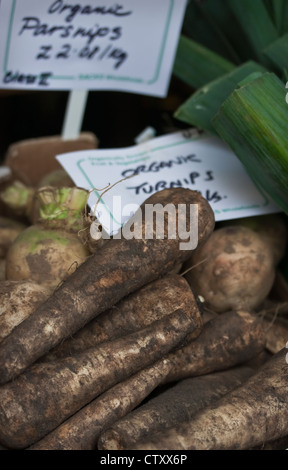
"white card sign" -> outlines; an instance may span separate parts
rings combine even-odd
[[[118,90],[158,96],[166,96],[176,52],[187,0],[123,0],[118,3],[111,1],[79,0],[74,2],[62,0],[0,0],[0,57],[1,69],[0,88],[70,90],[74,89],[99,90]]]
[[[268,196],[255,186],[241,162],[221,139],[204,134],[200,135],[192,129],[151,139],[138,145],[127,148],[79,151],[60,155],[56,157],[59,162],[68,173],[77,186],[92,190],[89,201],[92,208],[96,205],[96,216],[109,234],[115,234],[123,224],[150,195],[165,188],[184,187],[199,191],[207,199],[214,211],[216,221],[227,220],[249,216],[280,212],[279,208],[270,200]],[[103,194],[99,204],[99,197]]]

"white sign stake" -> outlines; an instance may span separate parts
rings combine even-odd
[[[65,115],[62,130],[62,140],[76,139],[81,131],[83,119],[86,107],[86,104],[88,96],[88,90],[74,90],[69,92]]]

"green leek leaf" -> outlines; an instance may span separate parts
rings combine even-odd
[[[224,75],[217,79],[206,84],[189,97],[176,111],[174,115],[175,118],[207,131],[213,134],[217,133],[212,123],[212,119],[223,102],[235,88],[239,82],[254,72],[265,72],[266,70],[263,66],[252,61],[250,61],[240,66],[234,68],[231,72]]]
[[[263,51],[275,65],[287,81],[288,77],[288,33],[287,33],[272,43]]]
[[[190,0],[187,5],[183,25],[183,34],[214,52],[222,56],[236,64],[241,63],[241,59],[234,47],[233,42],[227,33],[227,29],[230,28],[232,12],[225,6],[225,0],[206,0],[204,2],[197,0]],[[234,23],[233,28],[233,34],[238,34]]]
[[[212,80],[226,73],[234,68],[234,64],[196,42],[182,35],[181,35],[179,39],[173,70],[173,74],[189,85],[196,89],[200,87],[208,81]]]
[[[252,50],[254,51],[256,59],[265,65],[269,65],[267,58],[263,53],[263,49],[276,40],[279,36],[278,32],[268,11],[265,4],[262,0],[226,0],[226,4],[234,14],[237,21],[241,26],[244,35],[249,41]]]
[[[287,132],[288,114],[288,105],[285,99],[287,91],[284,83],[273,73],[267,72],[250,81],[246,80],[245,84],[235,89],[223,103],[213,120],[213,124],[219,135],[231,148],[241,161],[256,184],[272,197],[275,203],[288,215],[288,136]]]

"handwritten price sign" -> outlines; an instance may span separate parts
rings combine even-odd
[[[79,1],[75,2],[60,0],[1,0],[0,9],[0,51],[1,75],[0,88],[33,89],[58,89],[62,90],[83,89],[102,89],[119,90],[161,96],[166,96],[186,6],[186,0],[122,0],[121,4],[109,0],[101,1]]]
[[[103,189],[110,183],[111,187],[103,196],[97,210],[96,215],[105,229],[109,233],[117,232],[126,219],[127,213],[132,212],[152,194],[163,189],[177,187],[184,187],[199,191],[209,202],[214,211],[217,221],[281,211],[269,199],[268,197],[257,189],[237,157],[233,153],[220,139],[205,134],[199,135],[194,129],[182,131],[154,138],[136,146],[117,149],[109,149],[74,152],[60,155],[56,157],[59,162],[78,186],[92,190],[89,202],[92,206],[96,203]]]

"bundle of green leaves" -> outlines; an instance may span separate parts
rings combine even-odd
[[[174,75],[191,87],[191,96],[174,111],[174,118],[218,136],[227,143],[244,165],[259,189],[269,194],[283,212],[288,216],[288,135],[287,131],[288,117],[288,0],[188,0],[182,32],[179,42],[173,70]]]

